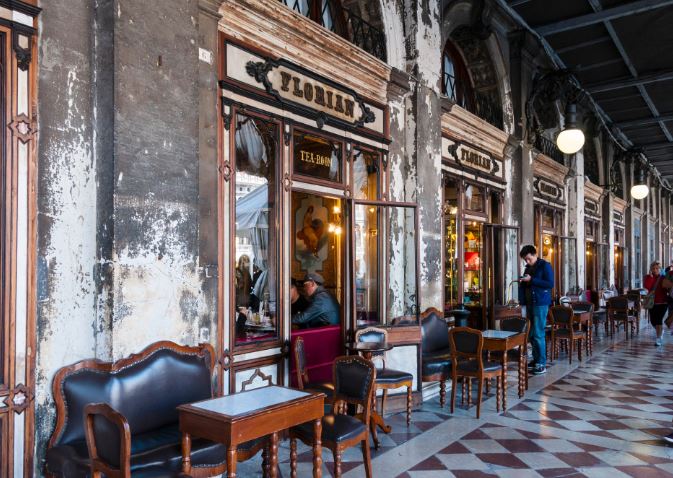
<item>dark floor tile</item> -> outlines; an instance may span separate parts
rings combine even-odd
[[[446,468],[442,462],[435,456],[432,456],[422,461],[413,467],[408,470],[411,471],[427,471],[442,470],[446,470]]]
[[[602,430],[616,430],[629,429],[629,427],[622,422],[617,420],[591,420],[588,422],[595,426],[596,426]]]
[[[457,478],[497,478],[497,475],[480,471],[466,470],[450,470]]]
[[[463,440],[478,439],[490,439],[490,435],[489,437],[483,430],[477,429],[473,431],[462,437]]]
[[[647,466],[621,466],[615,468],[635,478],[668,478],[673,477],[673,474],[667,472],[661,469],[655,467]]]
[[[476,455],[479,459],[486,463],[509,468],[521,469],[525,469],[529,468],[527,465],[513,454],[499,453],[481,453]]]
[[[566,411],[557,411],[541,410],[540,413],[548,418],[552,420],[578,420],[577,416],[574,415]]]
[[[536,472],[546,478],[567,478],[573,476],[573,477],[577,476],[578,472],[573,468],[556,468],[552,469],[536,470]]]
[[[590,444],[569,440],[569,442],[587,452],[591,452],[604,451],[606,450],[606,448]]]
[[[499,443],[509,451],[513,453],[541,452],[545,452],[546,450],[542,448],[535,443],[531,440],[517,439],[500,439],[495,441]]]
[[[436,454],[463,454],[470,453],[472,452],[459,442],[454,442]]]
[[[582,467],[599,466],[604,464],[601,460],[592,455],[588,452],[569,452],[567,453],[554,453],[554,457],[555,456],[569,465],[576,468]]]

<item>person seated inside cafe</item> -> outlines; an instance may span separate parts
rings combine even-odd
[[[304,290],[305,296],[308,302],[306,309],[297,313],[292,315],[292,324],[304,328],[310,328],[328,325],[338,325],[340,318],[339,305],[336,299],[325,289],[323,277],[317,273],[308,273],[304,278]]]
[[[299,280],[292,278],[291,281],[290,291],[291,307],[291,314],[293,317],[299,313],[304,311],[309,306],[309,302],[305,298],[299,288],[303,288]]]

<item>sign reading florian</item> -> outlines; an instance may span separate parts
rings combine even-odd
[[[488,174],[500,178],[502,177],[502,170],[500,161],[487,154],[460,142],[454,142],[447,138],[442,139],[448,144],[448,151],[451,157],[458,163],[462,165]]]
[[[565,205],[565,199],[564,188],[561,186],[543,178],[536,177],[534,180],[534,192],[537,197],[556,203],[560,205]]]
[[[282,62],[268,60],[264,62],[249,61],[246,65],[246,72],[258,82],[263,84],[267,92],[281,102],[289,101],[319,112],[318,119],[318,125],[321,129],[329,116],[360,127],[367,123],[374,122],[376,118],[373,112],[355,95],[305,74],[294,70]]]

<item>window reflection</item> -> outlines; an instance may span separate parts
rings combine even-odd
[[[277,159],[278,127],[275,123],[247,116],[239,115],[236,122],[235,141],[235,175],[233,184],[235,189],[235,253],[234,276],[236,323],[236,343],[241,344],[254,341],[275,339],[277,335],[278,314],[277,299],[277,242],[275,225],[277,210],[275,179],[275,168]]]
[[[354,188],[354,195],[356,199],[365,199],[376,200],[378,196],[379,158],[379,154],[355,149],[353,154]]]
[[[444,192],[445,251],[445,308],[447,311],[455,308],[459,302],[459,297],[458,282],[459,278],[458,261],[458,197],[458,190],[456,180],[446,178]]]
[[[356,317],[358,325],[376,324],[381,322],[378,299],[379,286],[378,263],[379,207],[360,204],[356,204],[354,210],[355,222],[354,226],[355,260],[355,285]]]
[[[484,192],[481,188],[471,185],[467,185],[465,189],[466,208],[474,212],[485,212],[485,208],[484,199],[485,199]]]
[[[294,151],[294,172],[303,175],[319,179],[337,182],[341,182],[341,143],[318,136],[306,133],[295,131],[293,147]]]

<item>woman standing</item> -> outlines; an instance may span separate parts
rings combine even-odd
[[[662,283],[664,277],[661,273],[660,263],[655,261],[650,266],[650,273],[644,277],[644,287],[647,288],[649,293],[654,292],[654,306],[649,311],[650,322],[655,328],[657,337],[655,343],[656,347],[662,345],[663,328],[662,324],[664,316],[667,310],[667,290],[663,288]]]

